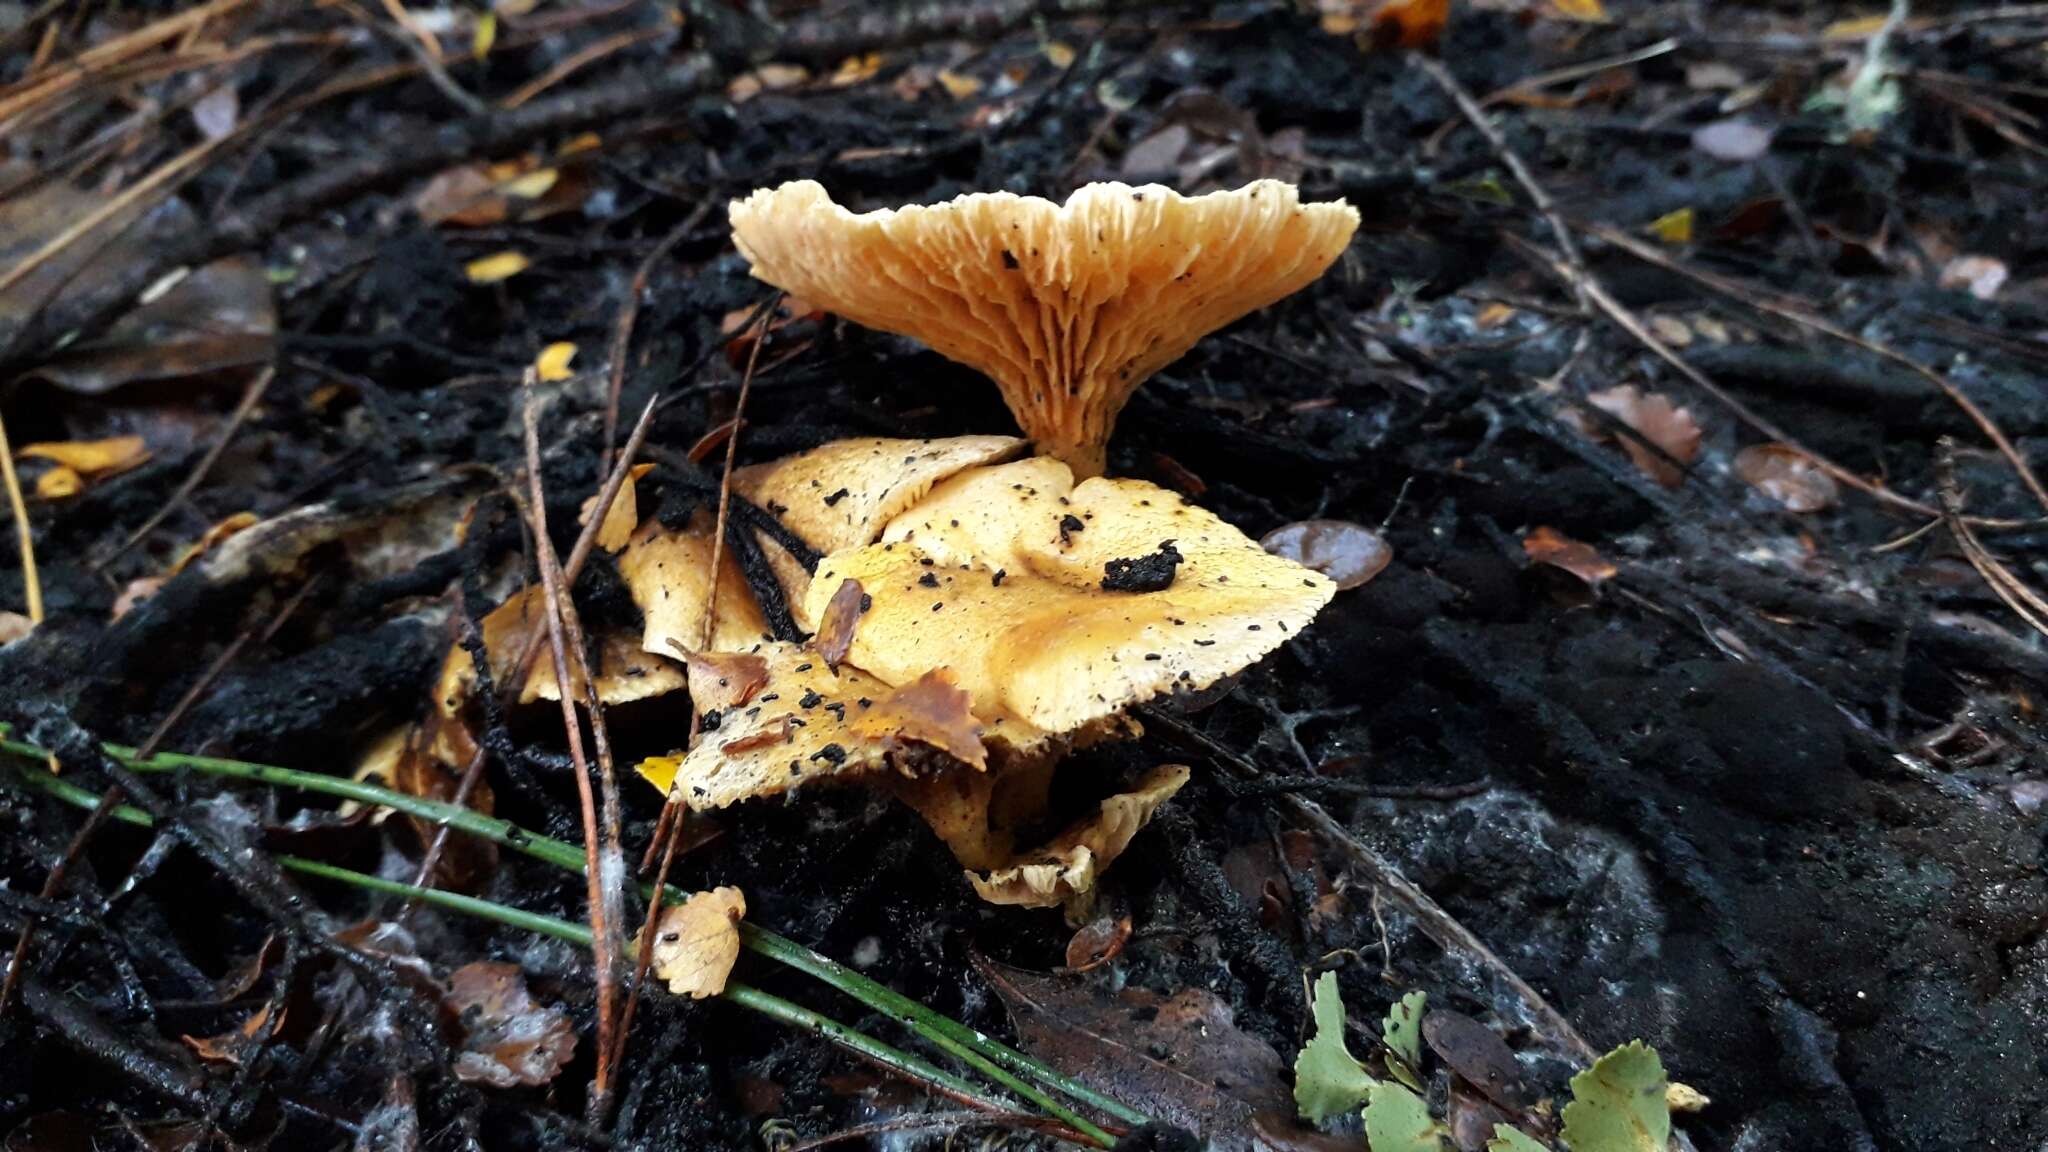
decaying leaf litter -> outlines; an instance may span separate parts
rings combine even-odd
[[[951,823],[862,787],[815,787],[680,820],[672,883],[744,892],[745,914],[1174,1123],[1208,1124],[1220,1146],[1307,1146],[1287,1107],[1290,1058],[1310,1035],[1309,975],[1334,971],[1377,1084],[1373,1022],[1407,991],[1492,1031],[1563,1132],[1592,1058],[1635,1038],[1712,1103],[1679,1123],[1695,1146],[2023,1147],[2039,1142],[2039,775],[2041,346],[2039,14],[2023,8],[1882,13],[1575,5],[1144,6],[1030,20],[1026,6],[744,15],[710,6],[284,9],[224,0],[174,11],[39,15],[5,43],[6,209],[34,220],[5,246],[6,431],[39,565],[7,577],[24,636],[0,652],[11,737],[56,753],[88,807],[115,785],[171,835],[96,826],[49,886],[86,814],[9,790],[9,925],[37,924],[4,1010],[8,1126],[95,1130],[102,1145],[216,1129],[242,1142],[576,1144],[775,1145],[859,1130],[942,1142],[960,1115],[799,1030],[747,1026],[759,983],[899,1045],[892,1021],[744,954],[724,999],[639,998],[606,1110],[588,1115],[600,992],[586,954],[450,910],[273,872],[277,859],[416,878],[432,824],[340,813],[322,794],[121,773],[92,751],[100,738],[284,764],[345,781],[387,744],[406,786],[580,845],[578,802],[558,714],[522,697],[554,685],[518,429],[530,371],[543,400],[543,517],[573,582],[620,782],[627,867],[647,852],[661,805],[629,767],[685,750],[673,698],[695,673],[635,588],[636,548],[703,580],[723,502],[720,611],[795,643],[830,606],[775,534],[835,553],[747,478],[827,441],[1047,435],[1010,415],[988,377],[803,298],[772,304],[727,233],[726,202],[807,178],[856,212],[1002,188],[1060,199],[1090,180],[1161,181],[1190,196],[1273,178],[1358,208],[1362,226],[1325,278],[1161,366],[1125,402],[1100,471],[1164,488],[1351,587],[1240,680],[1127,716],[1144,733],[1074,748],[999,851],[1046,843],[1168,764],[1187,776],[1092,890],[1084,945],[1057,912],[989,907],[962,872],[961,844],[995,855],[983,803]],[[548,1089],[478,1087],[442,1018],[457,973],[515,962],[527,991],[490,1026],[534,1028]],[[480,866],[449,837],[428,876],[502,904],[584,922],[584,884],[506,844]],[[1456,1145],[1500,1136],[1458,1058],[1418,1052],[1424,1119]],[[992,962],[1050,975],[1060,1016],[1105,1041],[1078,1056],[1042,1040]],[[580,515],[657,394],[635,474],[574,564]],[[524,619],[521,652],[446,705],[450,656]],[[1257,1082],[1192,1087],[1172,1070],[1227,1026]],[[1115,995],[1189,1004],[1181,1038],[1131,1024]],[[1390,1089],[1361,1122],[1387,1139],[1436,1140]],[[876,602],[842,637],[845,676],[879,663]],[[1176,566],[1159,539],[1120,572],[1140,584]],[[1050,1140],[1039,1124],[987,1112],[969,1127]],[[341,931],[364,918],[408,931],[406,945]],[[219,974],[253,969],[256,982],[216,1001]]]

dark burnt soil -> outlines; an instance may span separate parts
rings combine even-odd
[[[497,99],[606,35],[648,31],[487,131],[419,78],[324,102],[182,188],[195,220],[166,259],[249,246],[277,273],[277,378],[210,476],[136,548],[89,568],[165,503],[218,431],[244,377],[230,372],[81,396],[26,378],[5,396],[8,435],[21,443],[202,426],[137,470],[31,509],[50,620],[0,653],[0,712],[95,792],[109,783],[86,740],[143,741],[225,647],[311,585],[275,634],[251,638],[164,745],[346,775],[374,735],[423,714],[456,608],[485,611],[526,545],[499,486],[521,475],[517,380],[545,343],[581,349],[543,427],[551,526],[564,553],[599,472],[607,351],[637,267],[666,235],[680,236],[647,281],[624,379],[621,424],[661,391],[641,510],[684,516],[716,481],[680,454],[731,414],[740,374],[719,322],[766,299],[726,240],[722,205],[756,186],[811,176],[860,209],[996,188],[1058,196],[1088,179],[1161,178],[1195,190],[1275,173],[1359,206],[1367,222],[1344,262],[1309,290],[1208,340],[1142,390],[1119,424],[1110,470],[1180,488],[1254,535],[1312,515],[1384,526],[1394,561],[1222,697],[1067,767],[1060,803],[1076,809],[1143,766],[1185,759],[1196,778],[1113,871],[1107,897],[1137,932],[1103,980],[1156,990],[1210,989],[1290,1062],[1305,1019],[1299,970],[1329,962],[1362,1015],[1411,987],[1504,1029],[1543,1091],[1562,1085],[1558,1043],[1494,972],[1442,949],[1328,837],[1280,864],[1295,810],[1234,783],[1213,748],[1290,779],[1484,941],[1600,1049],[1640,1036],[1714,1103],[1684,1125],[1698,1148],[2026,1149],[2048,1142],[2048,888],[2041,876],[2047,653],[1940,527],[1880,552],[1927,521],[1850,491],[1818,513],[1789,514],[1734,474],[1735,452],[1768,439],[1572,294],[1528,248],[1557,241],[1488,144],[1402,49],[1362,49],[1285,5],[1163,6],[1035,29],[1017,5],[953,11],[953,32],[809,13],[780,54],[828,73],[849,52],[881,50],[877,74],[730,99],[724,86],[766,31],[710,5],[676,31],[662,5],[626,3],[544,22],[454,78]],[[267,878],[269,851],[411,876],[405,829],[332,819],[324,801],[157,777],[155,801],[225,853],[113,826],[97,833],[57,900],[34,899],[83,815],[11,789],[0,797],[4,921],[42,920],[20,1002],[0,1007],[0,1128],[87,1122],[110,1148],[130,1138],[114,1119],[213,1118],[243,1141],[279,1147],[379,1146],[388,1126],[429,1148],[750,1147],[900,1115],[916,1097],[821,1043],[718,1003],[644,1002],[607,1134],[581,1125],[592,1023],[588,960],[569,948],[427,911],[412,918],[416,949],[439,974],[477,958],[521,963],[537,998],[573,1007],[579,1056],[548,1088],[503,1092],[462,1084],[401,991],[363,995],[317,947],[296,949],[297,1021],[248,1066],[200,1065],[177,1040],[237,1025],[210,990],[273,935],[300,942],[394,908],[333,885]],[[1690,266],[1755,282],[1948,376],[2041,468],[2048,467],[2048,258],[2038,146],[2041,22],[1928,19],[1893,44],[1902,67],[1969,81],[1907,83],[1897,119],[1857,141],[1804,99],[1855,62],[1860,41],[1822,39],[1825,10],[1615,3],[1607,26],[1458,8],[1435,52],[1472,93],[1679,38],[1675,49],[1498,108],[1505,134],[1570,220],[1629,232],[1690,206],[1695,244],[1661,249]],[[859,791],[732,809],[676,867],[684,886],[740,885],[751,916],[991,1033],[1010,1030],[976,957],[1042,970],[1061,964],[1070,932],[1056,915],[984,907],[914,816]],[[1969,513],[2026,522],[2042,510],[1958,406],[1909,369],[1793,326],[1580,233],[1586,263],[1624,309],[1682,335],[1681,356],[1807,448],[1935,505],[1946,436]],[[745,416],[742,463],[847,434],[926,436],[1011,429],[992,386],[904,340],[812,318],[776,330]],[[568,212],[480,228],[426,227],[408,204],[427,174],[465,161],[544,153],[586,129],[603,137]],[[1705,439],[1680,485],[1666,488],[1563,414],[1577,396],[1623,384],[1668,394],[1698,417]],[[515,713],[488,776],[501,816],[580,839],[557,715]],[[303,510],[311,526],[236,573],[194,567],[112,624],[114,598],[227,515]],[[321,77],[411,61],[396,37],[254,57],[242,106]],[[580,920],[582,884],[507,853],[477,883],[492,898]],[[617,710],[621,762],[682,743],[686,705],[658,700]],[[1742,92],[1743,116],[1777,130],[1763,157],[1731,161],[1691,144]],[[1595,588],[1524,553],[1539,526],[1592,545],[1617,571]],[[15,162],[49,166],[107,120],[78,112],[7,144]],[[2023,583],[2048,583],[2048,533],[2037,522],[1983,536]],[[576,588],[593,632],[638,625],[601,556]],[[2011,278],[1989,301],[1939,284],[1949,253],[1997,258]],[[339,14],[278,4],[231,34],[356,27]],[[467,283],[465,262],[514,247],[534,265],[500,286]],[[1161,171],[1142,171],[1131,150],[1177,122],[1192,142]],[[659,797],[630,782],[628,856],[648,843]],[[197,138],[168,118],[140,153],[162,161]],[[811,1003],[824,992],[761,966],[747,978]],[[941,65],[982,83],[957,102],[928,78]],[[4,355],[12,374],[48,355],[32,332]],[[18,78],[33,44],[13,43],[0,76]],[[453,516],[474,505],[463,546],[447,546]]]

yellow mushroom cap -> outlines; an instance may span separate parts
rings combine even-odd
[[[1083,478],[1100,474],[1115,417],[1138,384],[1179,357],[1204,335],[1300,289],[1320,276],[1342,254],[1359,222],[1357,211],[1341,201],[1303,204],[1292,184],[1263,179],[1236,190],[1189,197],[1157,185],[1090,184],[1074,192],[1064,204],[1007,193],[969,194],[945,203],[855,214],[836,204],[816,181],[798,181],[759,191],[729,206],[735,242],[760,279],[866,326],[917,338],[944,356],[976,368],[996,381],[1019,424],[1042,451],[1064,460]]]
[[[961,472],[884,529],[882,542],[829,555],[821,563],[808,595],[814,617],[843,579],[857,579],[871,601],[849,648],[848,662],[886,682],[901,685],[941,665],[971,694],[977,714],[1006,714],[1054,735],[1073,732],[1162,694],[1202,689],[1260,659],[1306,625],[1336,591],[1330,579],[1264,550],[1229,524],[1165,489],[1137,480],[1094,478],[1077,485],[1065,464],[1042,457]]]

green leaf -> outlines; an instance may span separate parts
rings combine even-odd
[[[1318,977],[1313,991],[1312,1012],[1317,1031],[1299,1053],[1295,1066],[1294,1096],[1301,1115],[1317,1123],[1354,1109],[1367,1099],[1377,1082],[1349,1052],[1343,1041],[1345,1016],[1335,974],[1327,972]]]
[[[1519,1130],[1504,1124],[1495,1124],[1495,1137],[1487,1142],[1487,1152],[1549,1152],[1543,1144]]]
[[[1419,1091],[1421,1086],[1415,1074],[1421,1067],[1420,1026],[1426,1000],[1426,992],[1418,990],[1409,992],[1391,1006],[1383,1022],[1383,1043],[1399,1060],[1399,1064],[1390,1064],[1390,1070],[1397,1079]]]
[[[1371,1087],[1370,1102],[1362,1113],[1370,1152],[1441,1152],[1441,1143],[1436,1123],[1430,1116],[1426,1101],[1406,1088],[1390,1082],[1380,1082]]]
[[[1656,1051],[1638,1040],[1609,1052],[1569,1082],[1574,1099],[1563,1108],[1563,1138],[1575,1152],[1667,1152],[1671,1121],[1666,1097],[1667,1077]]]

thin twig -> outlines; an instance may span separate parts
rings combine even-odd
[[[602,435],[603,461],[607,467],[611,463],[619,412],[632,336],[640,306],[640,300],[648,285],[654,270],[683,238],[692,231],[710,211],[713,201],[707,197],[684,221],[668,234],[640,264],[631,282],[616,325],[610,349],[607,396]]]
[[[1843,342],[1907,368],[1943,392],[1999,450],[2043,508],[2048,510],[2048,491],[2024,457],[1989,416],[1947,378],[1903,353],[1858,335],[1765,290],[1725,276],[1693,268],[1616,229],[1591,223],[1580,225],[1584,230],[1646,262],[1673,272],[1763,312]]]
[[[266,366],[251,379],[218,436],[202,458],[165,502],[111,552],[91,562],[89,568],[96,571],[116,559],[143,539],[166,519],[175,508],[195,491],[218,461],[237,432],[260,402],[275,374],[275,366]]]
[[[1458,80],[1439,62],[1419,53],[1410,53],[1409,61],[1431,77],[1482,135],[1527,194],[1552,231],[1567,263],[1580,274],[1572,286],[1583,311],[1590,310],[1586,287],[1592,279],[1571,230],[1564,221],[1548,191],[1535,178],[1528,166],[1510,146],[1499,128]]]
[[[722,561],[722,551],[728,519],[732,480],[740,431],[761,347],[768,338],[769,320],[785,294],[779,291],[770,298],[769,304],[757,313],[755,337],[742,378],[732,419],[733,429],[726,443],[712,543],[708,588],[702,626],[700,650],[709,650],[714,636]]]
[[[539,451],[537,400],[529,389],[523,414],[529,489],[529,512],[547,605],[548,635],[567,745],[576,776],[584,838],[587,891],[597,986],[597,1061],[592,1088],[593,1103],[609,1096],[617,977],[616,922],[608,915],[620,901],[616,886],[607,883],[607,876],[616,870],[608,866],[600,839],[597,808],[578,718],[565,623],[567,593],[547,530],[545,498]]]
[[[1968,560],[2002,602],[2037,632],[2048,635],[2048,601],[2023,583],[1981,543],[1963,517],[1963,497],[1955,475],[1954,444],[1948,437],[1942,437],[1937,452],[1938,488],[1945,524]]]
[[[40,624],[44,618],[42,594],[34,552],[33,534],[18,475],[13,462],[11,446],[7,436],[4,419],[0,419],[0,476],[4,482],[17,530],[18,548],[23,574],[27,613],[32,623]]]
[[[666,34],[666,29],[657,27],[625,31],[595,42],[561,60],[546,72],[518,89],[501,101],[501,106],[507,110],[516,109],[583,68],[613,53]]]

